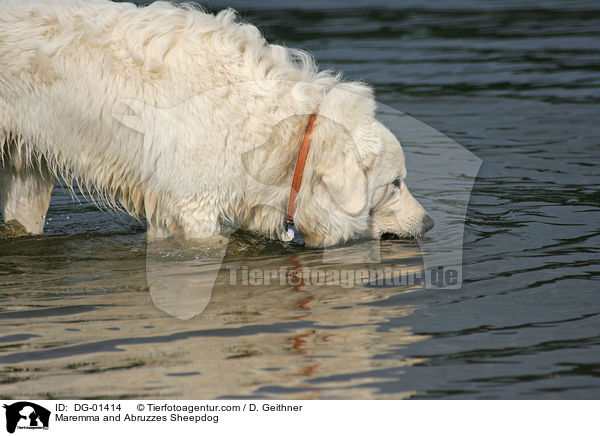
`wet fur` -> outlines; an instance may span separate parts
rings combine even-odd
[[[298,197],[299,208],[296,223],[310,245],[330,245],[361,236],[378,236],[372,220],[374,191],[389,182],[373,172],[387,146],[399,149],[391,153],[399,165],[401,149],[394,140],[383,141],[375,121],[373,91],[361,83],[342,83],[336,74],[318,71],[312,58],[303,52],[267,44],[255,26],[238,22],[235,12],[229,9],[214,16],[190,5],[176,6],[159,1],[146,7],[100,0],[4,0],[0,23],[0,194],[5,220],[15,219],[33,233],[41,233],[54,179],[74,180],[105,205],[124,208],[130,213],[147,217],[150,237],[181,235],[187,238],[208,238],[226,232],[225,226],[241,226],[276,239],[284,233],[283,215],[297,150],[309,114],[320,108],[304,185]],[[412,203],[413,215],[426,213]],[[418,225],[406,234],[419,233]]]

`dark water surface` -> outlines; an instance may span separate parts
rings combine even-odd
[[[464,283],[460,290],[432,290],[417,286],[233,286],[227,264],[262,269],[322,266],[322,253],[241,234],[233,237],[207,309],[189,320],[173,318],[155,306],[146,280],[146,243],[143,225],[125,216],[99,211],[87,201],[73,202],[67,189],[56,187],[44,237],[0,240],[0,397],[53,398],[162,398],[517,398],[600,398],[600,4],[596,2],[420,2],[302,1],[211,1],[210,8],[235,7],[273,41],[310,50],[324,67],[345,71],[346,77],[374,83],[379,101],[409,114],[450,137],[483,160],[470,200],[464,239]],[[420,269],[420,246],[414,241],[384,241],[381,247],[381,259]],[[341,254],[351,256],[353,247],[344,247]]]

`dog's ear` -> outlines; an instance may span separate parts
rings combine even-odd
[[[374,116],[375,105],[372,88],[360,83],[340,83],[328,92],[321,105],[313,140],[315,144],[315,159],[317,182],[320,182],[336,205],[347,214],[355,216],[361,213],[367,205],[368,188],[366,170],[372,166],[377,155],[381,152],[382,142],[370,127],[375,121]]]
[[[302,191],[306,189],[324,189],[335,205],[349,215],[357,215],[365,208],[367,201],[367,181],[365,170],[373,159],[374,154],[367,150],[360,153],[347,126],[323,115],[319,115],[312,133],[309,157],[305,171]],[[299,147],[305,133],[309,115],[295,115],[282,120],[273,127],[265,143],[248,151],[242,155],[242,163],[245,170],[251,178],[265,185],[289,188],[298,155]],[[361,135],[356,135],[359,142],[363,139]],[[312,182],[307,181],[312,176]]]
[[[335,204],[343,210],[347,215],[355,216],[362,212],[366,205],[367,201],[367,179],[355,156],[348,154],[335,162],[320,166],[321,180],[329,195]]]
[[[265,185],[278,186],[290,179],[293,172],[299,146],[308,121],[308,115],[294,115],[279,122],[268,132],[269,136],[264,143],[250,150],[242,155],[242,163],[246,172],[254,179]]]
[[[346,127],[324,116],[319,116],[314,136],[314,146],[312,162],[316,169],[315,174],[317,185],[324,187],[332,201],[342,210],[349,215],[355,216],[362,212],[367,202],[367,181],[365,170],[367,166],[358,151],[354,139]]]

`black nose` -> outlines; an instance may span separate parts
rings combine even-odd
[[[427,213],[422,220],[423,233],[427,232],[428,231],[432,228],[434,227],[434,222],[432,218]]]

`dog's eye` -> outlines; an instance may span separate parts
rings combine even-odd
[[[398,178],[396,179],[391,183],[397,188],[400,188],[402,183],[401,179],[400,178]]]

